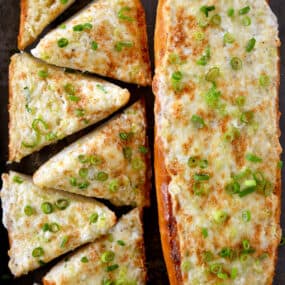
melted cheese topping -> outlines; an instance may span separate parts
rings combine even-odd
[[[9,267],[11,271],[15,276],[19,276],[37,268],[55,258],[86,243],[93,241],[98,237],[105,234],[115,224],[115,215],[106,207],[102,204],[98,202],[70,194],[49,189],[40,189],[33,184],[30,177],[15,172],[11,172],[2,176],[3,182],[3,188],[1,192],[1,196],[3,211],[3,223],[8,231],[10,243],[9,257],[10,255]],[[47,215],[43,208],[43,203],[51,203],[53,211]],[[95,214],[97,218],[96,222],[90,217]],[[61,199],[61,204],[56,207]],[[64,199],[65,206],[62,205]]]
[[[24,0],[22,5],[21,18],[22,16],[21,23],[21,28],[20,26],[21,32],[19,38],[19,48],[24,49],[28,45],[32,43],[48,24],[49,24],[55,19],[72,4],[76,1],[74,0],[69,0],[65,1],[57,0],[49,0],[45,1],[35,0]]]
[[[184,284],[271,284],[277,247],[280,239],[279,212],[280,170],[277,166],[281,150],[279,143],[278,110],[278,93],[279,81],[278,66],[279,58],[277,49],[280,45],[277,20],[265,1],[242,0],[198,1],[168,0],[163,7],[164,20],[167,37],[165,52],[157,69],[155,82],[157,99],[156,108],[157,138],[163,145],[166,167],[171,179],[169,186],[174,216],[177,222],[181,259],[181,271]],[[222,257],[226,247],[234,255],[230,257]],[[203,6],[215,6],[204,13],[199,9]],[[245,240],[251,245],[248,253],[244,248],[243,243],[247,249]],[[234,57],[238,58],[238,65],[230,63]],[[230,194],[225,189],[232,190],[234,184],[236,193]],[[234,9],[234,16],[228,16],[229,9]],[[251,8],[246,12],[239,10],[247,6]],[[239,66],[241,60],[241,69],[233,69]],[[245,221],[248,213],[250,221]],[[207,253],[213,257],[207,259]],[[255,39],[255,46],[250,46]]]
[[[113,282],[117,284],[140,285],[146,284],[146,274],[144,266],[144,255],[143,232],[138,209],[136,209],[121,218],[114,228],[110,231],[109,235],[98,240],[73,254],[71,257],[55,266],[43,279],[44,283],[59,285],[67,284],[71,285],[76,284],[80,285],[109,284]],[[115,253],[113,260],[109,262],[102,262],[101,258],[107,251]],[[116,269],[106,272],[106,269],[113,265],[119,265]]]
[[[21,158],[30,154],[46,146],[101,120],[116,111],[128,101],[130,95],[128,91],[117,86],[98,79],[85,76],[79,74],[67,73],[60,69],[45,64],[25,54],[19,54],[12,57],[12,61],[10,67],[10,106],[9,110],[10,118],[10,143],[9,148],[10,154],[9,159],[12,161],[20,161]]]
[[[56,29],[43,38],[35,49],[31,50],[33,55],[55,65],[72,68],[84,71],[94,72],[98,74],[141,85],[149,85],[151,81],[150,63],[149,63],[145,24],[144,13],[139,0],[126,1],[118,0],[102,0],[100,1],[95,1],[85,9]],[[64,39],[66,42],[60,47],[59,39]]]
[[[145,111],[143,102],[139,101],[115,118],[65,149],[42,166],[34,175],[34,180],[35,184],[41,187],[49,187],[88,196],[107,199],[117,206],[128,205],[136,205],[143,206],[149,204],[149,191],[148,187],[150,178],[148,166],[149,159],[147,151]]]

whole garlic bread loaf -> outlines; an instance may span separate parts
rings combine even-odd
[[[156,120],[155,153],[156,184],[159,208],[159,221],[165,259],[171,284],[230,284],[247,285],[272,284],[277,254],[277,248],[281,238],[280,221],[280,194],[281,190],[280,161],[278,93],[279,83],[279,41],[277,20],[266,1],[225,1],[199,1],[159,0],[155,39],[156,72],[153,87],[156,97],[155,110]]]

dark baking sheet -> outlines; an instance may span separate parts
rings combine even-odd
[[[6,163],[8,156],[8,113],[7,109],[8,99],[8,71],[9,57],[13,54],[17,52],[17,40],[19,17],[19,0],[0,0],[0,107],[0,173],[13,169],[28,174],[32,174],[41,164],[68,144],[72,142],[87,132],[95,128],[96,125],[67,138],[58,143],[22,160],[20,164],[7,165]],[[155,196],[155,190],[153,186],[152,193],[152,206],[145,210],[144,219],[146,252],[149,284],[161,285],[165,285],[169,284],[161,250],[157,216],[157,208]],[[31,285],[35,283],[41,284],[41,278],[58,260],[50,263],[44,267],[29,274],[29,275],[16,279],[12,277],[7,266],[8,262],[7,252],[8,248],[7,232],[0,223],[0,285],[4,284],[15,285]],[[132,85],[110,80],[121,86],[126,87],[131,91],[132,95],[131,103],[141,96],[145,96],[147,102],[148,120],[148,131],[151,147],[153,144],[153,107],[154,97],[150,88],[138,88]],[[153,37],[157,0],[142,0],[146,10],[147,18],[147,25],[151,58],[153,64]],[[271,6],[279,20],[281,41],[285,42],[285,8],[284,1],[280,0],[270,0]],[[279,256],[274,285],[285,285],[285,247],[279,249]],[[72,15],[91,1],[89,0],[78,0],[75,4],[46,29],[43,34]],[[285,88],[285,46],[281,47],[281,75],[280,108],[282,113],[285,109],[285,100],[284,96]],[[284,132],[281,138],[282,147],[285,147],[285,118],[282,115],[280,123],[281,128]],[[282,225],[285,229],[285,197],[282,204],[283,215],[281,219]],[[115,209],[118,215],[123,213],[129,209]],[[284,170],[283,169],[283,176],[285,180]]]

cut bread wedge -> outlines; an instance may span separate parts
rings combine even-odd
[[[33,177],[34,183],[40,187],[50,187],[92,197],[102,198],[110,200],[115,205],[120,206],[124,205],[141,206],[149,205],[150,172],[149,161],[149,156],[147,147],[146,126],[145,109],[143,101],[139,101],[127,109],[121,114],[112,119],[105,124],[69,146],[53,157],[36,171]]]
[[[203,1],[160,0],[156,16],[155,51],[156,71],[153,87],[156,96],[155,111],[156,120],[155,131],[155,166],[160,228],[163,250],[171,285],[191,284],[212,285],[220,284],[251,285],[272,285],[277,257],[277,251],[281,236],[280,222],[281,180],[280,159],[281,147],[279,141],[280,132],[279,125],[278,93],[280,77],[279,68],[279,48],[278,23],[266,0],[241,0],[231,1],[225,0]]]
[[[146,275],[144,249],[143,232],[139,209],[135,209],[123,216],[110,232],[107,236],[101,238],[77,251],[66,260],[62,261],[53,268],[47,274],[43,279],[43,285],[62,285],[66,284],[73,285],[115,284],[141,285],[146,284]]]
[[[14,172],[2,175],[3,183],[1,194],[3,213],[3,223],[8,231],[10,245],[9,256],[10,256],[9,267],[14,276],[19,276],[25,274],[39,267],[45,263],[57,257],[82,245],[93,241],[100,236],[105,234],[114,225],[116,218],[114,214],[104,205],[94,200],[50,189],[41,189],[34,185],[30,177]]]
[[[128,102],[130,95],[128,91],[119,87],[102,80],[76,73],[70,73],[66,72],[62,69],[48,65],[24,53],[14,55],[11,59],[9,79],[9,114],[10,118],[9,129],[9,160],[18,162],[24,157],[44,147],[80,130],[105,118]]]
[[[146,29],[145,15],[144,10],[139,0],[101,0],[94,1],[86,8],[57,28],[46,35],[32,51],[33,55],[47,62],[58,66],[71,68],[83,71],[94,73],[127,82],[145,86],[151,84],[151,74]]]
[[[44,29],[47,26],[69,7],[69,6],[75,2],[75,0],[50,0],[46,1],[28,0],[21,0],[21,5],[20,26],[20,30],[18,38],[18,48],[21,50],[25,49],[27,46],[33,43]]]

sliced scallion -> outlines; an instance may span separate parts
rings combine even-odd
[[[50,214],[52,213],[54,209],[53,210],[53,206],[52,204],[48,202],[45,202],[41,204],[41,209],[44,214]]]
[[[119,10],[118,14],[118,18],[121,20],[125,20],[131,22],[135,21],[133,20],[135,19],[131,17],[126,15],[125,13],[128,12],[132,11],[131,10],[131,8],[129,7],[123,7]]]

